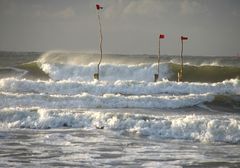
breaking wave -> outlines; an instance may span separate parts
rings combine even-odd
[[[126,113],[110,112],[102,112],[87,110],[89,111],[68,111],[70,112],[40,108],[38,109],[29,109],[13,108],[7,109],[6,107],[0,114],[0,128],[22,128],[43,129],[67,127],[91,129],[102,128],[119,132],[121,134],[136,134],[140,136],[146,136],[152,138],[177,139],[193,140],[203,142],[215,142],[240,143],[240,117],[220,117],[212,115],[188,115],[162,116]]]
[[[193,106],[214,100],[214,97],[218,95],[240,95],[240,84],[238,79],[211,84],[209,83],[180,83],[169,81],[150,82],[124,81],[109,82],[103,81],[80,82],[68,81],[60,81],[56,82],[52,81],[36,81],[21,79],[9,78],[9,79],[0,79],[0,88],[1,94],[0,107],[11,107],[32,106],[55,108],[59,107],[64,108],[81,108],[86,107],[97,108],[101,107],[106,108],[176,108]]]
[[[52,51],[44,54],[38,59],[33,62],[22,64],[19,68],[29,71],[25,76],[29,76],[41,79],[46,79],[50,78],[54,80],[74,80],[87,81],[93,80],[93,74],[97,72],[97,54],[84,54],[65,52],[56,52]],[[101,80],[112,81],[122,80],[153,81],[154,77],[153,77],[157,72],[157,65],[154,57],[138,56],[112,55],[107,55],[100,67],[100,76]],[[222,61],[227,61],[227,59],[219,58],[221,60],[218,61],[212,58],[214,62],[210,62],[209,58],[197,58],[191,57],[187,59],[188,63],[185,63],[184,68],[184,81],[189,82],[209,82],[213,83],[231,79],[239,78],[240,74],[240,66],[235,66],[235,64],[238,60],[228,58],[233,62],[232,66],[228,64],[224,65]],[[173,81],[177,81],[177,74],[180,69],[180,65],[175,57],[165,56],[160,64],[160,79],[167,79]],[[204,63],[208,59],[208,64]]]

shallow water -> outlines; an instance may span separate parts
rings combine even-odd
[[[223,126],[227,129],[231,129],[228,118],[236,119],[236,123],[240,121],[240,117],[238,114],[219,112],[214,113],[198,108],[186,108],[184,109],[169,110],[147,109],[87,109],[80,111],[70,112],[76,115],[74,120],[69,115],[64,117],[65,110],[56,113],[50,112],[43,117],[36,118],[25,112],[23,116],[18,116],[10,114],[7,118],[11,117],[11,123],[5,119],[6,123],[9,128],[1,128],[0,133],[0,142],[1,146],[0,161],[2,167],[107,167],[240,167],[240,159],[239,130],[226,130],[219,127]],[[211,135],[210,139],[204,141],[204,137],[195,136],[198,132],[202,136]],[[159,122],[165,119],[171,120],[170,127],[166,127],[169,123]],[[214,124],[208,128],[203,128],[210,123]],[[129,117],[124,119],[124,114]],[[234,144],[234,136],[237,138]],[[82,118],[77,115],[86,116]],[[208,120],[205,124],[203,120]],[[1,116],[3,120],[3,112]],[[159,123],[162,127],[158,127]],[[36,113],[34,111],[29,113]],[[169,134],[173,131],[172,135]]]
[[[205,144],[193,141],[179,140],[149,139],[145,137],[141,137],[128,134],[129,135],[120,135],[107,130],[91,129],[72,129],[58,128],[60,129],[42,130],[25,130],[27,129],[5,130],[0,132],[0,140],[1,146],[0,159],[2,167],[221,167],[240,167],[240,162],[239,158],[240,154],[239,145],[235,144],[224,144],[220,143],[214,144]]]

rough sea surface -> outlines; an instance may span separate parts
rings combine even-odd
[[[184,61],[184,82],[176,82],[177,74],[180,70],[179,57],[175,56],[162,56],[160,66],[160,80],[153,83],[154,76],[157,72],[157,57],[153,55],[105,55],[100,68],[100,81],[94,80],[93,75],[97,70],[99,55],[62,51],[51,51],[46,53],[28,52],[0,52],[0,167],[151,167],[197,167],[223,167],[236,168],[240,166],[240,57],[223,57],[185,56]]]

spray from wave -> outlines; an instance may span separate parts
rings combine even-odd
[[[37,64],[42,71],[46,74],[48,74],[51,79],[56,80],[81,80],[83,81],[88,80],[88,81],[93,79],[93,75],[97,70],[97,61],[98,55],[94,54],[83,54],[67,52],[61,52],[53,51],[44,54],[37,60]],[[153,81],[153,74],[157,73],[157,68],[156,59],[152,56],[139,56],[109,55],[111,54],[104,56],[103,63],[100,68],[100,74],[103,80],[111,81],[122,80]],[[212,59],[213,62],[208,61],[209,63],[208,65],[204,64],[206,58],[202,58],[202,62],[201,64],[199,58],[191,57],[186,59],[189,63],[184,64],[184,80],[190,82],[219,82],[230,79],[239,78],[240,74],[240,66],[223,65],[221,56],[218,61],[217,58]],[[167,79],[175,81],[177,78],[177,74],[180,68],[180,64],[175,60],[179,60],[174,57],[169,56],[169,58],[164,56],[160,65],[160,78]],[[221,63],[218,66],[217,61]],[[237,61],[231,60],[235,63]]]

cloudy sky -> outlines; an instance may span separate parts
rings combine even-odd
[[[103,49],[105,53],[142,54],[153,54],[157,53],[157,45],[159,33],[165,34],[167,38],[162,41],[162,54],[178,55],[180,51],[180,35],[188,36],[189,40],[185,42],[185,54],[192,55],[237,55],[240,51],[240,0],[0,0],[0,50],[23,51],[38,51],[63,50],[89,52],[97,52],[99,47],[97,13],[95,7],[95,3],[101,3],[104,7],[101,13],[104,37],[104,45]]]

